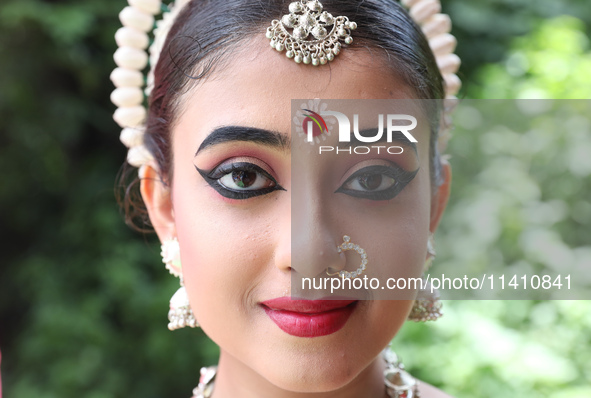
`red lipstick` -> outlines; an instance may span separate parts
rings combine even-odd
[[[336,332],[341,329],[345,325],[356,306],[357,300],[293,300],[289,297],[282,297],[270,300],[261,303],[261,305],[269,317],[280,329],[289,334],[298,337],[318,337],[328,335]]]

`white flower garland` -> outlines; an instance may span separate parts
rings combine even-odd
[[[113,56],[117,67],[111,74],[111,79],[116,88],[111,95],[111,100],[118,108],[115,112],[113,117],[122,129],[120,139],[129,149],[127,161],[136,168],[153,162],[153,157],[143,143],[147,110],[144,104],[144,96],[148,96],[153,88],[154,78],[154,68],[157,63],[163,44],[176,17],[183,7],[190,0],[178,0],[167,7],[169,11],[165,12],[154,28],[155,20],[154,16],[160,14],[163,8],[160,0],[128,0],[129,5],[122,10],[119,17],[123,25],[116,33],[115,38],[119,47]],[[147,79],[147,88],[143,90],[145,84],[143,72],[149,61],[150,69]],[[146,53],[149,43],[149,34],[153,29],[154,35],[154,40],[149,50],[150,56]]]
[[[154,162],[152,154],[148,151],[143,142],[147,112],[144,102],[145,96],[149,96],[153,88],[154,80],[154,69],[169,31],[180,11],[189,0],[177,0],[168,6],[168,11],[163,13],[162,18],[155,23],[155,16],[161,13],[163,7],[160,0],[128,0],[129,5],[118,14],[123,27],[118,30],[115,36],[118,48],[113,57],[117,66],[111,75],[111,79],[116,88],[111,95],[112,102],[118,107],[114,114],[114,119],[122,129],[120,139],[129,149],[127,159],[128,163],[138,168]],[[401,0],[402,4],[407,7],[411,16],[421,27],[427,38],[445,82],[446,99],[445,110],[439,135],[438,148],[443,153],[449,139],[450,114],[457,100],[455,96],[461,87],[461,81],[456,74],[460,66],[460,58],[454,53],[457,42],[454,36],[450,34],[452,25],[449,16],[441,13],[441,0]],[[149,45],[149,33],[153,30],[154,40],[149,50],[149,56],[146,50]],[[145,83],[142,71],[147,67],[149,62],[150,69]]]

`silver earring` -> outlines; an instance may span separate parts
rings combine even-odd
[[[427,289],[423,290],[424,289],[419,290],[408,318],[410,320],[416,322],[434,321],[438,319],[443,315],[441,310],[442,306],[442,303],[439,298],[439,292],[435,289],[432,293],[430,290],[430,285],[427,281]]]
[[[170,309],[168,315],[169,322],[168,327],[170,331],[186,327],[190,327],[194,328],[199,326],[191,309],[189,299],[185,289],[181,270],[180,253],[180,249],[178,241],[176,237],[172,239],[164,242],[161,247],[161,255],[164,263],[171,274],[179,278],[180,282],[180,287],[170,300]]]
[[[442,303],[439,298],[439,293],[436,289],[432,291],[429,283],[423,279],[423,283],[420,285],[425,287],[425,289],[420,289],[418,293],[408,318],[408,320],[417,322],[432,321],[439,319],[443,315],[441,310],[442,306]],[[429,269],[436,254],[434,243],[433,234],[430,234],[427,246],[428,255],[424,267],[424,273]]]
[[[195,328],[199,326],[190,306],[189,299],[184,286],[182,278],[180,280],[181,286],[173,296],[170,301],[170,309],[168,315],[169,322],[168,327],[171,331],[185,327]]]

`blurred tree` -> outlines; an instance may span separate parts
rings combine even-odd
[[[483,64],[494,64],[507,61],[506,52],[514,39],[525,36],[538,27],[541,22],[560,16],[569,15],[579,19],[580,28],[577,35],[589,36],[591,32],[591,9],[587,0],[481,0],[477,1],[457,0],[442,0],[444,10],[451,15],[454,25],[454,33],[458,39],[458,54],[462,60],[461,76],[469,98],[512,98],[511,96],[483,97],[475,90],[483,83],[477,72]],[[562,37],[554,36],[553,42],[562,41]],[[549,25],[546,29],[553,29]]]
[[[573,17],[563,16],[543,22],[529,35],[514,40],[505,58],[499,63],[483,65],[476,74],[478,83],[469,87],[467,94],[469,98],[579,98],[584,99],[589,98],[591,91],[591,63],[590,40],[585,31],[585,26],[582,20]]]
[[[113,69],[114,35],[119,23],[116,16],[124,4],[117,1],[54,2],[32,1],[3,1],[0,7],[0,166],[4,178],[0,186],[0,216],[3,259],[0,271],[0,344],[4,355],[2,366],[6,396],[29,397],[186,396],[198,381],[200,365],[215,362],[215,347],[199,332],[180,331],[171,336],[166,328],[168,300],[175,290],[175,281],[162,272],[156,240],[151,237],[144,241],[124,225],[113,196],[114,179],[126,153],[117,140],[118,130],[111,117],[109,72]]]

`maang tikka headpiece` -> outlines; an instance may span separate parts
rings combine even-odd
[[[177,0],[167,6],[163,5],[160,0],[128,0],[129,5],[123,9],[119,16],[123,26],[115,35],[118,46],[114,56],[117,67],[110,76],[116,88],[111,95],[112,102],[118,107],[113,117],[122,129],[121,140],[129,149],[127,160],[129,164],[140,168],[145,165],[154,164],[153,156],[144,145],[144,135],[147,112],[144,101],[153,88],[154,70],[167,35],[177,16],[189,0]],[[282,18],[271,22],[271,26],[266,30],[266,35],[271,41],[271,46],[279,51],[286,51],[286,55],[299,63],[321,65],[333,60],[342,49],[342,44],[352,44],[352,31],[356,29],[371,29],[371,27],[359,26],[344,16],[334,16],[317,1],[298,0],[291,3]],[[416,23],[420,25],[427,38],[445,82],[446,104],[439,135],[438,150],[443,153],[449,138],[450,114],[456,101],[455,97],[462,84],[456,73],[460,65],[460,58],[454,53],[457,42],[451,32],[451,21],[448,15],[442,14],[440,0],[400,0]],[[149,31],[155,33],[148,57],[146,50],[150,44]],[[150,70],[146,79],[142,72],[149,63]],[[162,19],[156,22],[154,16],[163,11]]]
[[[351,21],[345,16],[339,16],[335,17],[323,9],[322,4],[316,0],[300,0],[289,4],[290,14],[286,14],[279,20],[273,20],[271,26],[267,29],[266,36],[270,41],[270,46],[280,52],[286,49],[286,57],[294,59],[296,63],[310,64],[317,66],[333,60],[341,51],[341,40],[348,44],[352,43],[351,31],[357,29],[357,24]]]

